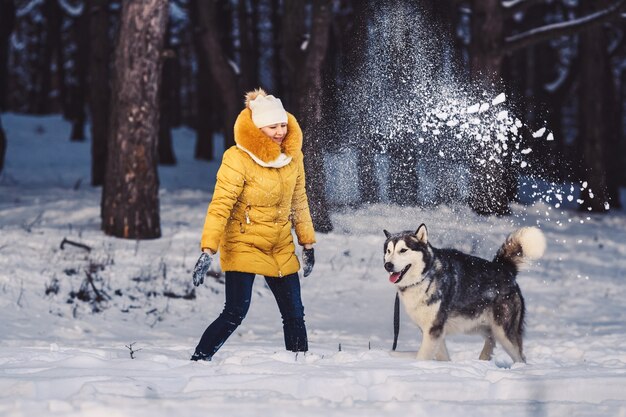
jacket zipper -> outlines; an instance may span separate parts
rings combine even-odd
[[[277,171],[279,177],[280,189],[280,199],[278,205],[278,209],[280,212],[280,207],[282,207],[282,203],[284,196],[284,187],[283,178],[279,167]],[[274,258],[278,268],[278,275],[281,279],[283,277],[282,273],[280,269],[280,265],[279,265],[277,260]],[[279,213],[277,212],[275,219],[275,226],[277,223]],[[278,244],[278,239],[281,238],[279,234],[276,244]]]

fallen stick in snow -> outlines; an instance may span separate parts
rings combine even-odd
[[[63,250],[65,245],[66,244],[81,248],[86,250],[90,253],[92,249],[90,246],[80,243],[69,240],[67,238],[63,238],[63,239],[60,245],[60,249]]]

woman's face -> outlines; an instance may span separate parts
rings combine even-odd
[[[275,124],[267,126],[260,128],[262,132],[276,143],[280,145],[287,133],[287,123],[278,123],[280,124]]]

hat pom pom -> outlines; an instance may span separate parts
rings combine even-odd
[[[246,108],[250,109],[250,103],[260,96],[263,97],[267,96],[267,94],[262,88],[258,88],[245,94],[245,104]]]

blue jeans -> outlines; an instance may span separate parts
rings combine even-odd
[[[203,334],[195,350],[196,353],[209,358],[213,356],[244,319],[250,306],[252,291],[255,274],[229,271],[225,275],[225,306],[218,318],[210,324]],[[299,275],[295,273],[281,278],[264,277],[275,298],[282,317],[285,346],[287,350],[295,352],[303,352],[308,350],[308,345],[306,329],[304,322],[304,309],[301,299]]]

